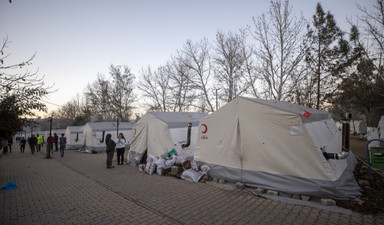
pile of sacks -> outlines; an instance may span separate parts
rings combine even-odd
[[[199,166],[197,162],[189,160],[182,156],[177,156],[176,151],[170,154],[173,150],[165,157],[163,159],[162,157],[158,158],[156,156],[149,154],[147,158],[147,164],[139,164],[139,171],[147,173],[151,175],[156,171],[158,175],[165,176],[172,176],[196,183],[200,181],[204,181],[211,180],[208,173],[210,169],[207,165]]]

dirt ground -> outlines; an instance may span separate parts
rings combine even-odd
[[[369,182],[368,169],[366,165],[366,140],[360,140],[360,137],[357,135],[351,135],[351,149],[357,158],[358,162],[354,172],[355,177],[361,187],[361,191],[362,195],[355,200],[341,201],[337,201],[337,205],[341,207],[365,214],[375,214],[384,213],[384,171],[379,169],[372,168],[371,172],[372,176]],[[383,147],[383,143],[381,143],[381,147]]]

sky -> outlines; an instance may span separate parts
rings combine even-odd
[[[37,71],[44,79],[46,84],[54,86],[52,90],[57,90],[44,99],[49,111],[54,110],[72,99],[78,94],[82,95],[86,85],[96,80],[97,74],[108,74],[110,65],[127,65],[135,75],[137,80],[140,79],[140,70],[149,66],[156,68],[166,63],[187,40],[198,41],[206,37],[212,43],[218,30],[235,32],[252,24],[252,17],[258,17],[270,7],[269,0],[134,0],[12,0],[0,0],[0,36],[1,40],[7,37],[11,42],[5,52],[12,54],[6,59],[5,64],[21,62],[36,54],[33,64],[26,69],[30,71]],[[310,20],[315,12],[316,2],[321,2],[323,9],[332,13],[335,17],[337,23],[343,30],[348,31],[346,19],[357,14],[356,2],[371,9],[376,0],[290,0],[294,11],[298,16],[301,12],[305,18]]]

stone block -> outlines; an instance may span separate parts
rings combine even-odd
[[[260,188],[256,188],[255,191],[256,194],[263,194],[264,193],[264,189]]]
[[[299,196],[301,197],[301,200],[305,201],[309,201],[310,200],[310,196],[303,195]]]
[[[292,195],[293,200],[294,199],[301,200],[301,199],[300,195]]]
[[[336,201],[332,199],[321,199],[321,201],[320,201],[322,205],[327,206],[335,206],[336,205]]]
[[[269,195],[278,196],[279,194],[279,192],[278,191],[268,190],[267,193]]]
[[[219,182],[219,184],[225,184],[227,182],[224,180],[220,179]]]
[[[236,185],[237,188],[240,189],[244,189],[245,188],[245,184],[240,182],[237,182]]]

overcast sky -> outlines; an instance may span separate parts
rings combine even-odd
[[[55,84],[54,88],[58,91],[50,95],[46,100],[49,110],[53,110],[73,98],[77,93],[82,94],[85,87],[94,81],[98,73],[108,74],[110,65],[128,65],[139,80],[139,70],[149,65],[155,68],[166,63],[175,52],[180,49],[187,40],[198,41],[205,37],[212,43],[218,30],[235,32],[240,29],[252,24],[252,17],[257,17],[268,10],[269,1],[264,0],[135,0],[12,0],[11,4],[6,0],[0,0],[0,38],[4,39],[7,35],[12,42],[6,50],[12,54],[5,63],[19,62],[25,60],[36,52],[36,58],[28,69],[33,71],[39,68],[39,74],[45,75],[46,84]],[[346,17],[356,16],[357,11],[355,1],[370,8],[376,0],[321,0],[324,11],[329,11],[335,16],[337,24],[347,31]],[[291,0],[290,2],[298,16],[301,12],[306,19],[310,20],[314,13],[317,0]]]

